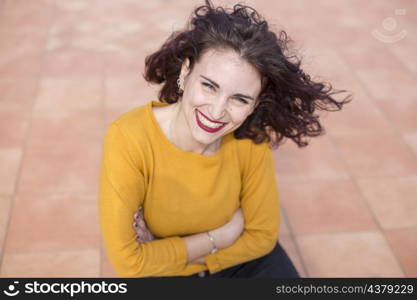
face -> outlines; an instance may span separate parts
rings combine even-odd
[[[228,50],[218,50],[210,49],[202,55],[199,61],[195,63],[192,70],[188,69],[189,61],[185,61],[182,68],[180,78],[184,90],[182,98],[180,101],[180,109],[185,120],[191,136],[196,142],[207,145],[214,142],[223,136],[237,129],[253,111],[256,107],[256,102],[261,90],[261,78],[259,72],[251,65],[246,61],[238,56],[234,51]]]

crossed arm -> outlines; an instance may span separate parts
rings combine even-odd
[[[213,237],[216,248],[221,249],[229,247],[241,234],[244,228],[244,219],[241,208],[238,208],[229,222],[215,229],[210,231],[210,235]],[[188,255],[187,256],[187,262],[193,264],[205,264],[205,260],[204,257],[211,252],[213,245],[209,238],[208,234],[205,232],[195,234],[183,237],[186,245]],[[155,240],[156,238],[147,227],[146,223],[144,219],[142,206],[141,205],[133,217],[133,227],[136,233],[136,240],[140,243],[144,243]]]

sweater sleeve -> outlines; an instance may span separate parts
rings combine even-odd
[[[267,143],[255,145],[253,145],[249,154],[248,163],[244,168],[242,176],[241,205],[245,221],[244,230],[241,235],[230,247],[222,249],[215,253],[205,256],[205,261],[208,269],[211,274],[215,273],[227,268],[258,258],[267,254],[272,251],[277,242],[280,222],[279,200],[272,152],[269,148]]]
[[[100,172],[99,193],[99,209],[100,229],[105,249],[109,260],[118,275],[122,277],[141,277],[160,276],[181,271],[186,266],[187,252],[184,241],[178,236],[174,236],[143,243],[138,243],[135,238],[135,232],[132,226],[134,213],[143,202],[145,194],[145,180],[143,172],[143,156],[136,145],[127,136],[116,123],[112,123],[108,128],[104,138],[102,160]]]

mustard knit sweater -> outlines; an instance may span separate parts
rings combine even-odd
[[[152,111],[152,106],[163,106],[168,104],[151,100],[148,104],[136,108],[122,115],[109,125],[104,137],[99,187],[99,207],[100,227],[106,253],[117,274],[122,277],[184,276],[207,270],[212,273],[258,258],[270,252],[277,242],[280,221],[279,200],[272,153],[267,143],[255,144],[249,139],[235,139],[232,132],[223,137],[220,151],[210,156],[181,150],[168,140],[158,123]],[[229,221],[236,209],[242,207],[245,223],[244,231],[238,239],[229,247],[205,256],[205,264],[187,264],[187,250],[182,237],[193,234],[215,229]],[[135,240],[135,232],[132,226],[134,213],[143,205],[145,221],[149,229],[157,239],[146,243],[140,243]]]

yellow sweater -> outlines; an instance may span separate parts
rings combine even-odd
[[[184,276],[207,270],[212,273],[258,258],[270,252],[276,244],[279,230],[279,200],[272,153],[267,143],[257,145],[248,139],[235,139],[232,131],[223,138],[220,150],[213,155],[207,156],[179,149],[166,138],[153,113],[151,106],[163,106],[168,104],[151,100],[148,104],[136,108],[122,115],[109,125],[104,138],[99,190],[99,212],[101,232],[107,255],[117,274],[122,277]],[[181,237],[214,229],[226,223],[241,205],[246,225],[241,236],[229,247],[205,256],[205,264],[187,264],[187,251],[184,241]],[[135,240],[135,232],[132,226],[134,214],[142,204],[144,211],[144,218],[149,229],[158,239],[141,244]]]

